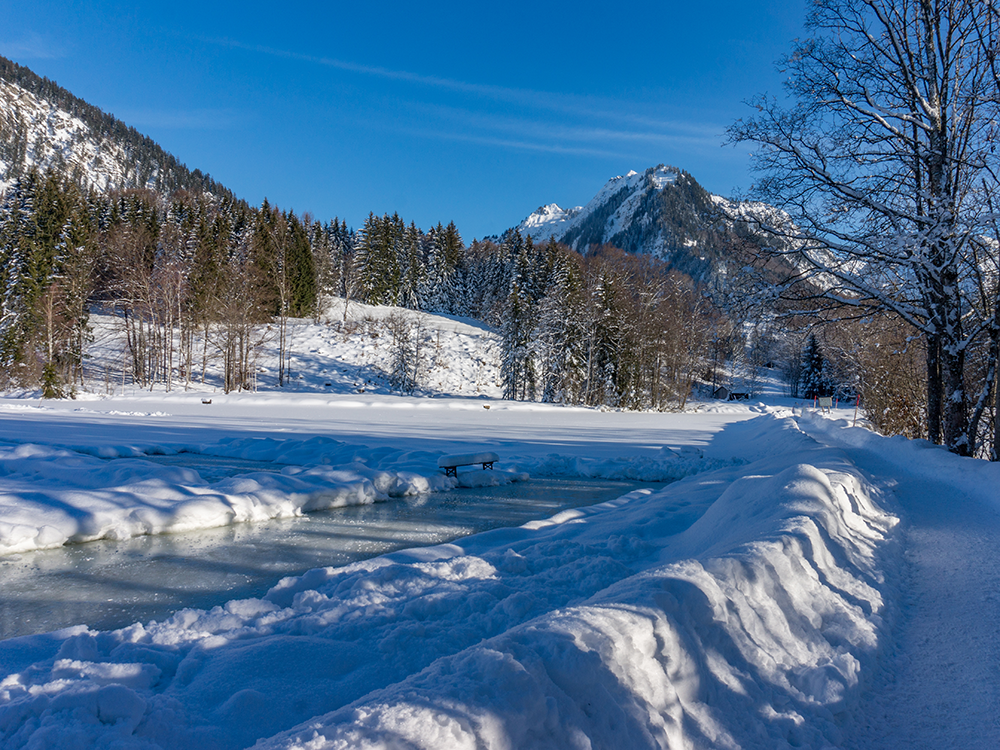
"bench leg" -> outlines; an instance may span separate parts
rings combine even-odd
[[[451,476],[457,478],[457,467],[445,467],[446,472],[446,476]]]
[[[493,466],[494,462],[484,462],[483,464],[483,468],[484,470],[488,469],[493,470]]]

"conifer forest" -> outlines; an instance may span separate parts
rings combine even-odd
[[[633,408],[680,408],[704,371],[721,315],[687,276],[666,271],[661,262],[610,248],[596,248],[585,256],[553,242],[538,246],[514,230],[497,239],[464,243],[454,223],[421,230],[398,216],[371,216],[356,232],[337,219],[325,223],[268,205],[254,208],[229,196],[179,191],[168,198],[149,190],[130,190],[104,195],[88,192],[55,174],[30,171],[17,180],[0,205],[0,252],[3,288],[0,357],[10,385],[42,386],[49,395],[65,395],[84,380],[89,311],[96,305],[117,315],[127,342],[127,379],[142,387],[202,378],[209,360],[221,364],[225,391],[255,388],[255,351],[267,337],[283,348],[288,318],[319,318],[324,297],[476,318],[495,326],[501,335],[503,392],[508,398]],[[279,364],[277,386],[286,376]]]

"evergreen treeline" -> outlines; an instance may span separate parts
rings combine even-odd
[[[318,263],[314,254],[335,246],[347,229],[341,224],[307,224],[291,212],[283,213],[265,203],[259,210],[225,196],[178,191],[169,200],[150,190],[131,190],[104,195],[88,192],[55,173],[41,174],[31,169],[11,186],[0,202],[0,364],[8,382],[26,385],[42,382],[50,396],[81,382],[89,305],[102,304],[116,312],[123,324],[127,345],[127,368],[133,382],[146,386],[160,381],[170,386],[177,377],[189,382],[199,367],[203,375],[209,356],[222,355],[226,389],[252,387],[255,369],[254,354],[266,334],[260,327],[275,320],[282,335],[287,317],[315,314],[319,290],[318,269],[326,270],[329,262]]]
[[[501,373],[505,398],[637,408],[682,407],[705,364],[716,313],[686,275],[668,272],[664,264],[647,256],[636,256],[605,246],[583,256],[556,242],[538,247],[514,230],[495,241],[480,241],[465,247],[453,223],[424,232],[396,216],[369,216],[358,236],[346,294],[371,304],[393,305],[484,320],[500,330],[502,345]]]
[[[317,317],[323,295],[486,320],[499,329],[502,339],[502,374],[505,397],[633,408],[665,408],[683,404],[704,361],[714,314],[686,275],[666,272],[661,262],[605,247],[583,256],[559,244],[537,246],[513,230],[496,241],[464,243],[454,223],[424,231],[394,216],[369,216],[362,229],[354,233],[340,220],[324,223],[264,204],[258,209],[225,196],[179,191],[168,199],[150,190],[128,190],[105,196],[89,193],[61,176],[28,171],[0,200],[0,256],[3,296],[0,305],[0,359],[9,384],[42,385],[50,396],[82,383],[89,305],[100,304],[118,314],[127,344],[123,369],[140,386],[204,378],[210,358],[221,362],[226,390],[256,387],[257,353],[265,338],[278,341],[278,386],[286,380],[287,320],[291,317]]]

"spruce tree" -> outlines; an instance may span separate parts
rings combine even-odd
[[[800,378],[802,396],[807,399],[812,399],[820,396],[829,395],[830,391],[829,385],[825,376],[824,357],[814,334],[809,334],[802,356],[802,370]]]

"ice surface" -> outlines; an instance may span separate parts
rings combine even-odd
[[[100,631],[163,618],[184,607],[210,608],[232,599],[263,595],[278,579],[320,566],[340,566],[403,548],[432,545],[501,526],[514,526],[567,509],[613,499],[641,485],[637,483],[593,480],[541,479],[512,485],[401,498],[391,502],[342,508],[297,517],[190,532],[140,537],[122,542],[102,541],[0,557],[0,639],[50,631],[82,623]],[[246,468],[246,461],[218,458],[210,465],[214,471],[229,474]],[[184,454],[157,458],[161,461],[204,461],[206,457]]]

